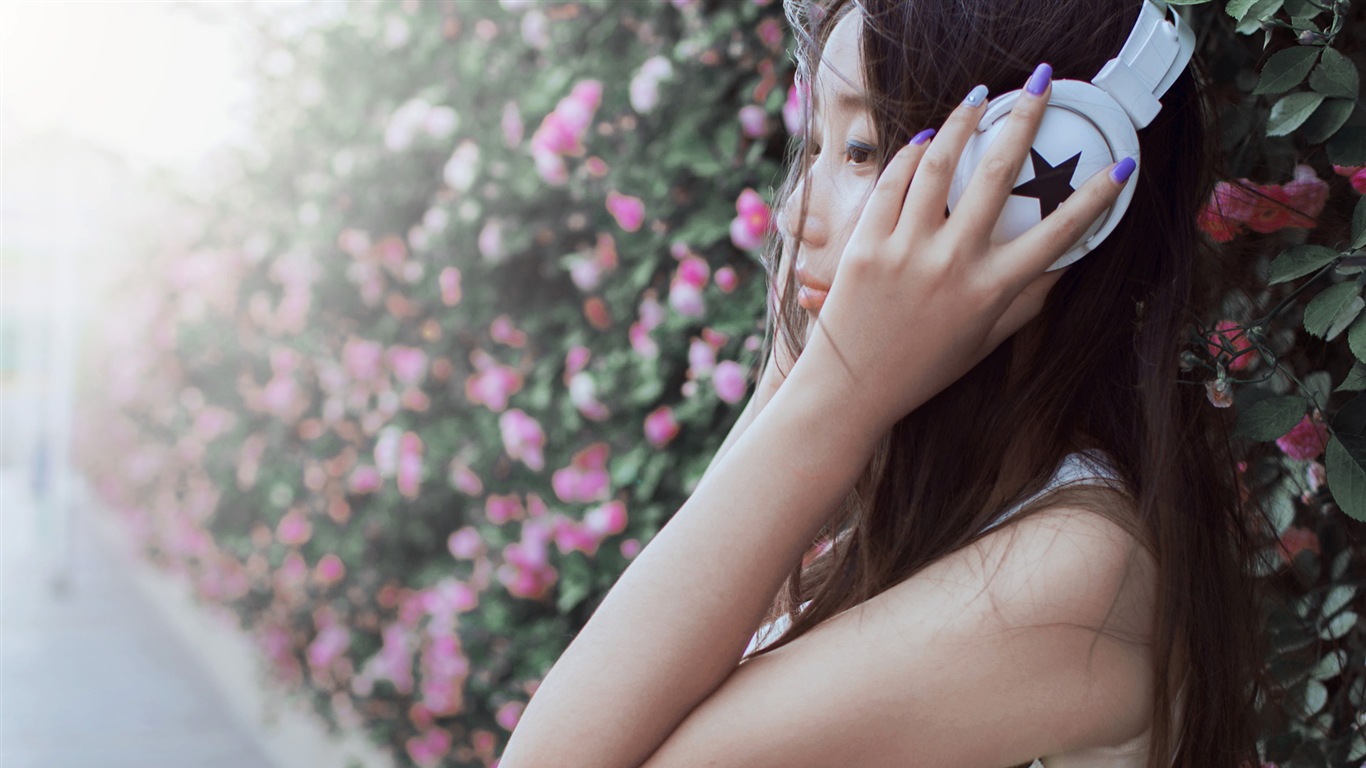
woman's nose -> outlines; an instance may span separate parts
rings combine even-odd
[[[805,181],[798,183],[779,213],[777,225],[785,241],[795,243],[798,233],[803,197],[805,193]],[[823,246],[828,239],[828,227],[823,218],[814,188],[807,204],[806,218],[801,233],[801,245],[816,248]]]

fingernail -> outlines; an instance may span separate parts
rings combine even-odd
[[[1110,174],[1112,179],[1117,183],[1122,184],[1126,183],[1136,168],[1136,161],[1131,157],[1125,157],[1113,168]]]
[[[1052,66],[1046,63],[1041,63],[1036,68],[1028,80],[1026,87],[1027,92],[1036,96],[1042,95],[1047,88],[1052,76]]]
[[[922,131],[911,139],[911,144],[920,145],[925,143],[937,133],[936,129],[930,128]]]
[[[988,93],[988,88],[984,85],[978,85],[972,89],[966,98],[964,103],[969,106],[975,107],[981,105],[985,100]]]

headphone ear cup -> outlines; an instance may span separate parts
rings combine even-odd
[[[1014,239],[1041,221],[1094,175],[1125,156],[1140,160],[1137,134],[1129,117],[1113,98],[1092,84],[1073,80],[1055,80],[1050,101],[1017,181],[1014,193],[1006,201],[990,239],[998,245]],[[1008,123],[1006,117],[1024,91],[1016,90],[991,99],[975,133],[966,144],[950,186],[948,206],[951,213],[993,143]],[[1139,174],[1136,169],[1115,204],[1087,229],[1086,234],[1048,269],[1058,269],[1080,259],[1108,236],[1127,210]]]

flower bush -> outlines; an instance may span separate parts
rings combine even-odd
[[[334,5],[260,14],[259,122],[230,179],[209,203],[185,206],[119,286],[90,369],[82,465],[154,561],[192,585],[204,603],[227,607],[257,641],[271,681],[303,694],[333,726],[365,730],[407,766],[492,766],[536,685],[629,562],[683,502],[738,413],[757,363],[767,291],[755,253],[772,226],[771,189],[801,109],[777,2],[407,2]],[[1287,692],[1265,702],[1264,757],[1283,766],[1341,764],[1366,757],[1359,721],[1366,685],[1361,593],[1366,561],[1356,522],[1366,508],[1366,416],[1354,393],[1366,388],[1366,302],[1362,298],[1366,159],[1356,63],[1360,9],[1306,0],[1188,2],[1220,100],[1227,174],[1199,221],[1213,242],[1246,255],[1246,270],[1265,277],[1256,295],[1232,294],[1182,360],[1208,369],[1211,405],[1237,408],[1241,435],[1268,448],[1241,471],[1247,494],[1272,513],[1281,541],[1269,567],[1302,598],[1267,609],[1273,665]]]

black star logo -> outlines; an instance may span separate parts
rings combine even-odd
[[[1031,146],[1031,156],[1035,177],[1029,181],[1013,189],[1012,195],[1039,199],[1041,217],[1046,217],[1050,214],[1076,190],[1070,185],[1081,156],[1080,152],[1057,166],[1053,166]]]

